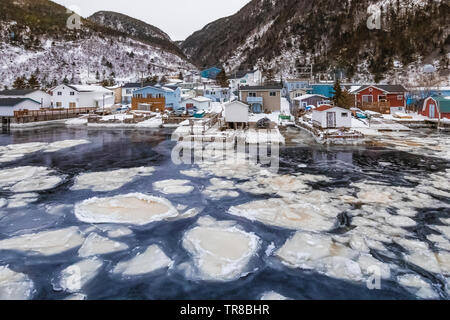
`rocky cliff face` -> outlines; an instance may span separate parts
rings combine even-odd
[[[425,63],[432,63],[444,77],[448,72],[448,67],[450,42],[448,17],[450,13],[448,1],[435,0],[351,0],[343,1],[321,0],[253,0],[235,15],[215,21],[189,37],[181,45],[183,50],[198,66],[223,65],[230,70],[239,68],[246,69],[258,65],[263,69],[272,69],[281,75],[296,75],[301,67],[313,63],[315,72],[338,72],[349,78],[357,76],[379,81],[385,78],[411,77]]]

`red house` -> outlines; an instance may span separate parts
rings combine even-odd
[[[355,107],[365,110],[370,110],[388,114],[397,111],[405,111],[406,107],[406,94],[407,90],[401,85],[364,85],[351,92],[355,95]]]
[[[432,119],[446,118],[450,119],[450,97],[435,96],[425,99],[423,107],[419,112],[422,115],[428,117]]]

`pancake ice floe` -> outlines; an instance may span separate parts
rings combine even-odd
[[[74,185],[71,190],[80,190],[89,189],[96,192],[103,192],[116,190],[131,182],[137,178],[143,176],[148,176],[152,175],[155,170],[153,167],[137,167],[139,168],[122,169],[102,172],[84,173],[76,177]]]
[[[153,222],[165,220],[169,218],[174,218],[178,216],[178,211],[167,199],[146,195],[139,193],[130,194],[104,198],[92,198],[76,204],[75,209],[75,215],[81,221],[88,223],[109,223],[116,224],[145,225]]]
[[[166,256],[166,254],[156,245],[152,245],[147,248],[144,252],[138,254],[130,260],[124,261],[119,262],[113,270],[113,273],[120,274],[126,277],[133,276],[138,276],[151,273],[157,270],[165,268],[170,268],[173,264],[172,260]]]
[[[0,300],[29,300],[32,296],[34,287],[33,283],[28,276],[22,273],[15,272],[6,266],[0,266]]]
[[[70,228],[59,229],[30,234],[26,234],[14,237],[8,239],[0,240],[0,250],[7,250],[23,252],[24,253],[34,255],[50,256],[60,254],[78,247],[83,244],[84,238],[77,227],[68,227]]]
[[[250,271],[248,268],[248,263],[258,250],[260,241],[258,237],[252,233],[248,233],[244,231],[232,221],[217,221],[210,217],[203,217],[199,219],[197,226],[186,232],[183,238],[183,246],[192,256],[192,264],[186,268],[187,276],[196,279],[214,281],[233,281],[243,276]]]

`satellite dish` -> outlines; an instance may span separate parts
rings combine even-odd
[[[429,64],[428,64],[423,67],[423,71],[426,73],[432,73],[436,71],[436,69],[433,65]]]

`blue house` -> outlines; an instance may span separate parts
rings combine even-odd
[[[176,109],[180,108],[181,102],[181,92],[182,94],[181,88],[177,87],[172,88],[157,86],[149,86],[133,91],[133,97],[140,98],[165,98],[166,104],[166,108]]]
[[[202,78],[206,78],[210,79],[215,80],[217,76],[221,71],[222,70],[216,67],[211,67],[211,68],[204,70],[201,72],[201,76]]]
[[[314,84],[310,87],[312,87],[312,91],[311,89],[309,90],[308,91],[309,94],[316,94],[324,96],[328,98],[330,98],[334,97],[335,92],[334,91],[334,84]]]

